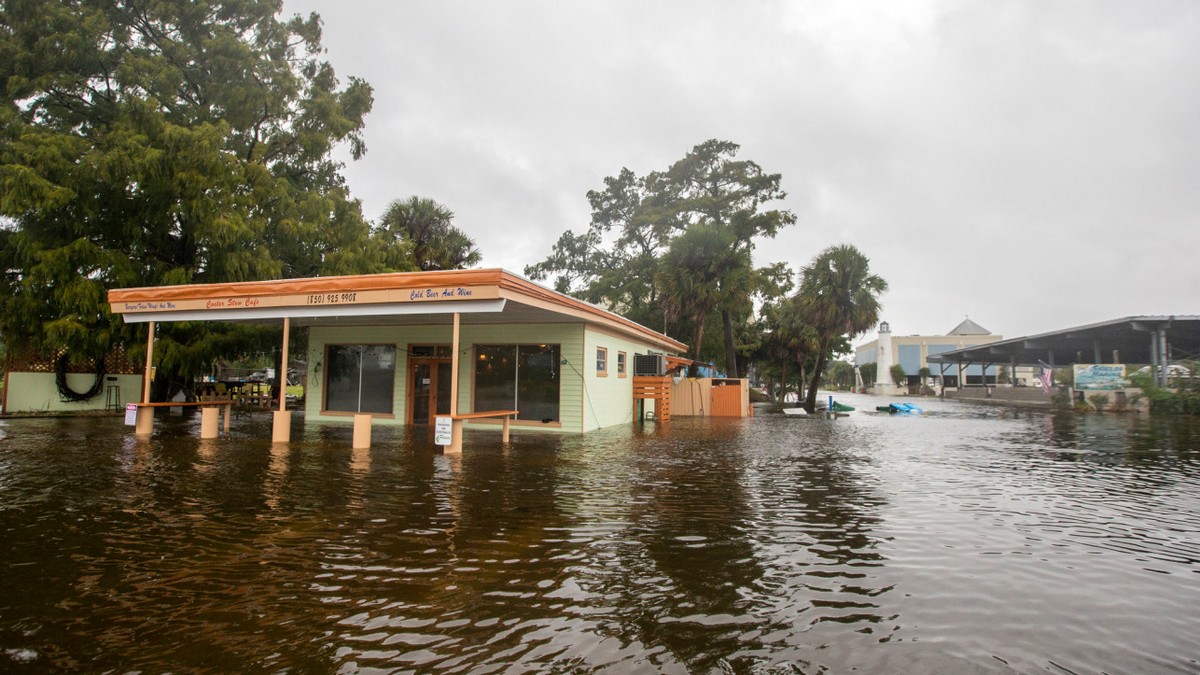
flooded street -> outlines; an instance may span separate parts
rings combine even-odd
[[[198,415],[159,418],[153,441],[140,443],[118,418],[0,420],[0,672],[354,672],[358,670],[440,672],[610,671],[615,672],[1200,672],[1200,423],[1193,419],[1043,413],[920,400],[927,414],[901,417],[867,412],[886,399],[845,396],[861,412],[833,421],[761,413],[749,420],[677,418],[667,427],[617,427],[580,437],[517,433],[506,448],[495,431],[469,431],[462,456],[442,456],[425,436],[377,426],[372,450],[351,450],[351,428],[294,424],[292,445],[271,446],[269,415],[235,419],[233,436],[201,442]]]

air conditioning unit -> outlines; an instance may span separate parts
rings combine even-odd
[[[664,376],[666,371],[665,368],[666,364],[664,355],[660,354],[635,354],[634,363],[634,376]]]

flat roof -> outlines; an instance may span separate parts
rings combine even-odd
[[[683,343],[609,311],[497,268],[493,269],[395,273],[115,289],[108,291],[109,308],[129,323],[156,321],[217,321],[265,323],[288,317],[295,326],[393,325],[450,324],[456,312],[464,325],[494,324],[589,323],[630,336],[666,351],[681,352],[688,348]]]
[[[1018,365],[1034,366],[1044,363],[1059,366],[1097,362],[1096,355],[1100,356],[1099,362],[1111,364],[1114,350],[1118,351],[1121,364],[1152,364],[1151,341],[1158,330],[1164,330],[1173,359],[1197,358],[1200,353],[1200,315],[1147,315],[1128,317],[1029,336],[997,341],[928,356],[927,361],[934,363],[958,364],[971,363],[1004,364],[1014,362]]]

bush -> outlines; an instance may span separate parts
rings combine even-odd
[[[1176,389],[1164,389],[1157,386],[1150,374],[1131,375],[1131,380],[1134,386],[1141,388],[1150,406],[1150,411],[1155,414],[1181,414],[1200,415],[1200,381],[1195,378],[1180,379]]]

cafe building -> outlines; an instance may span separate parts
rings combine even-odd
[[[457,425],[528,430],[578,433],[629,422],[634,415],[633,367],[637,356],[679,354],[686,345],[622,317],[500,269],[381,274],[110,290],[110,308],[128,322],[147,323],[147,373],[152,366],[154,326],[163,321],[229,321],[279,324],[283,329],[284,362],[290,332],[302,326],[308,329],[304,410],[305,420],[338,424],[368,416],[373,424],[431,425],[437,416],[455,416]],[[289,439],[291,414],[281,391],[275,416],[275,440]],[[142,401],[150,402],[147,386]]]

